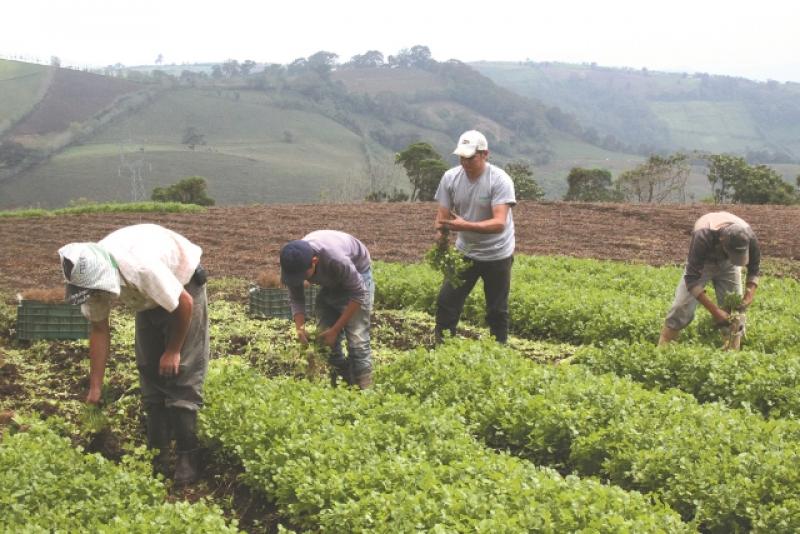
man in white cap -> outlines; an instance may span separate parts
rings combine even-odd
[[[696,221],[692,233],[689,252],[684,274],[677,287],[673,303],[667,315],[659,340],[659,345],[664,345],[678,338],[681,330],[692,322],[698,301],[708,310],[718,325],[726,326],[730,314],[721,307],[727,294],[742,294],[741,267],[747,265],[746,289],[742,302],[743,310],[752,303],[757,288],[760,271],[760,249],[756,236],[748,223],[733,214],[723,211],[705,214]],[[709,281],[713,282],[717,302],[712,301],[705,293],[705,286]]]
[[[87,402],[94,404],[100,401],[104,372],[110,349],[109,315],[113,299],[118,300],[135,311],[135,352],[146,419],[148,447],[160,451],[154,461],[155,470],[164,474],[167,465],[170,439],[175,437],[177,458],[174,481],[180,485],[192,483],[198,479],[196,423],[197,412],[202,405],[202,390],[209,359],[208,320],[204,271],[200,265],[201,249],[179,234],[155,224],[139,224],[118,229],[97,243],[72,243],[60,248],[59,253],[66,282],[66,300],[81,307],[82,312],[91,323],[89,346],[90,370]]]
[[[486,303],[486,320],[492,334],[501,344],[507,341],[509,320],[508,303],[515,239],[512,208],[516,203],[513,181],[504,170],[488,162],[489,150],[486,137],[475,129],[462,134],[453,153],[459,157],[460,165],[445,172],[434,197],[439,203],[435,224],[440,239],[443,232],[458,232],[455,247],[468,259],[468,268],[462,273],[460,286],[454,287],[446,279],[441,288],[437,302],[435,334],[438,343],[446,331],[454,334],[466,299],[479,278],[483,280]]]

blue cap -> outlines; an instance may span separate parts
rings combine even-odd
[[[287,243],[280,251],[281,279],[286,286],[293,286],[302,285],[305,280],[305,273],[311,268],[314,251],[308,242],[303,240],[295,240]]]

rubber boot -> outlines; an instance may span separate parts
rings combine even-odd
[[[332,364],[330,374],[332,388],[333,387],[337,387],[340,379],[344,381],[346,385],[353,385],[354,382],[349,364],[345,364],[345,367],[339,367]]]
[[[166,407],[162,404],[149,404],[145,405],[146,419],[147,444],[148,449],[158,451],[152,461],[154,474],[161,474],[166,477],[169,475],[169,447],[170,443],[169,420],[169,413]]]
[[[372,371],[368,371],[363,373],[355,378],[354,383],[362,390],[368,389],[373,384],[372,377]]]
[[[197,464],[197,456],[199,444],[196,434],[197,411],[179,408],[170,408],[176,442],[176,467],[174,477],[175,486],[183,486],[195,483],[199,478],[199,470]]]
[[[663,346],[675,340],[679,337],[680,330],[675,330],[670,328],[665,325],[662,329],[658,343],[658,346]]]

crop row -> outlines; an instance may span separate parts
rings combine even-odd
[[[653,504],[638,494],[542,469],[508,455],[490,451],[470,437],[457,415],[445,407],[423,408],[415,398],[374,390],[364,393],[343,388],[333,389],[306,381],[279,379],[267,380],[239,360],[234,358],[213,361],[206,385],[208,405],[201,413],[202,433],[245,466],[245,481],[272,499],[283,516],[296,528],[338,532],[621,532],[686,532],[690,529],[662,504]]]
[[[580,366],[539,366],[494,343],[451,342],[433,353],[418,351],[383,369],[378,379],[396,392],[416,396],[431,406],[453,406],[464,418],[475,434],[497,449],[508,450],[539,465],[547,465],[583,476],[597,476],[625,489],[641,491],[661,499],[702,530],[710,532],[800,532],[800,423],[786,420],[768,420],[741,410],[732,410],[716,404],[699,405],[693,397],[673,389],[662,394],[610,374],[597,376]]]
[[[612,341],[598,347],[587,346],[577,349],[573,363],[583,364],[597,374],[610,373],[627,377],[648,387],[663,390],[670,388],[677,388],[692,395],[701,402],[722,402],[731,407],[752,409],[766,417],[797,418],[800,414],[800,358],[795,351],[773,354],[751,351],[725,351],[695,344],[674,344],[664,347],[657,347],[648,343]]]
[[[29,429],[4,436],[0,447],[0,532],[124,532],[128,533],[179,532],[238,532],[234,525],[228,525],[218,508],[202,503],[190,504],[186,502],[167,503],[165,486],[150,475],[148,463],[125,460],[123,466],[118,466],[96,454],[84,454],[67,440],[42,423],[35,423]]]
[[[597,343],[614,339],[656,342],[682,271],[674,267],[654,267],[606,261],[560,257],[533,257],[520,255],[515,258],[509,303],[511,332],[524,337],[548,339],[579,344]],[[796,321],[800,313],[800,283],[790,279],[773,279],[765,277],[760,285],[755,303],[748,311],[748,328],[744,346],[759,351],[774,352],[784,348],[800,346],[800,333]],[[404,265],[376,262],[376,302],[383,308],[411,309],[434,313],[441,275],[423,264]],[[682,335],[719,345],[720,341],[707,313],[699,311],[698,318]],[[465,306],[464,319],[476,323],[482,323],[484,312],[482,291],[474,289]]]

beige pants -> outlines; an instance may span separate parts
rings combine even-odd
[[[717,302],[721,307],[727,294],[734,293],[742,295],[741,272],[741,267],[732,265],[727,259],[716,263],[709,263],[704,265],[701,275],[700,282],[704,287],[709,281],[713,283]],[[676,331],[685,328],[694,318],[698,301],[687,289],[684,276],[682,277],[676,289],[674,300],[665,321],[667,327]]]

